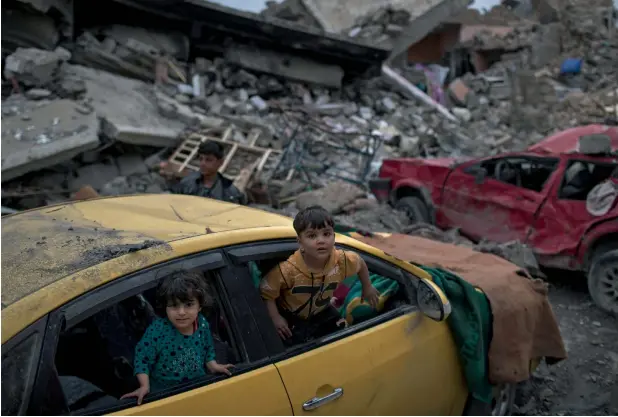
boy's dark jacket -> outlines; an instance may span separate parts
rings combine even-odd
[[[218,178],[216,183],[210,189],[204,186],[202,174],[199,171],[188,175],[179,182],[171,187],[171,192],[175,194],[182,194],[206,197],[238,204],[246,204],[246,196],[233,185],[233,181],[218,173]]]

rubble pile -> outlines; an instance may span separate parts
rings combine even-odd
[[[179,68],[180,64],[175,60],[175,56],[186,59],[188,55],[188,39],[179,34],[161,34],[154,32],[147,32],[143,29],[115,25],[108,28],[103,28],[98,31],[86,31],[77,39],[74,54],[73,62],[87,66],[104,70],[148,82],[157,81],[157,76],[161,76],[161,71],[153,71],[153,68],[161,67],[165,75],[177,82],[187,82]]]
[[[222,58],[211,60],[198,58],[190,70],[178,72],[188,83],[169,76],[154,84],[140,80],[140,75],[115,67],[116,58],[91,62],[83,56],[77,60],[106,70],[67,63],[68,56],[54,61],[44,60],[37,65],[12,66],[11,77],[22,83],[21,91],[6,98],[3,103],[3,181],[46,168],[55,168],[58,163],[68,166],[63,177],[58,176],[49,200],[56,200],[61,189],[67,196],[86,184],[106,195],[161,190],[161,180],[144,171],[142,159],[148,155],[142,153],[134,159],[137,172],[126,173],[115,155],[110,161],[98,161],[99,150],[118,145],[166,148],[176,146],[188,132],[217,126],[230,125],[259,129],[267,133],[258,145],[268,149],[282,150],[294,139],[303,147],[305,154],[301,162],[311,160],[303,181],[314,187],[323,186],[335,177],[364,178],[375,155],[396,155],[400,144],[407,141],[395,124],[407,128],[410,123],[397,120],[407,118],[406,108],[416,108],[417,104],[394,90],[380,78],[355,80],[337,89],[288,80],[281,77],[249,71]],[[36,180],[31,184],[16,183],[23,195],[35,192],[44,195]],[[236,130],[230,141],[246,145],[250,138]],[[20,49],[6,60],[13,61],[23,58],[24,52]],[[12,172],[7,162],[16,155],[21,155]],[[57,147],[49,158],[38,158],[39,154],[47,152],[52,146]],[[81,39],[100,42],[86,32]],[[286,161],[291,170],[299,161]],[[279,187],[288,182],[284,176],[279,179]],[[141,70],[156,65],[153,60]],[[113,53],[123,50],[117,43]],[[43,56],[58,54],[42,51]],[[383,143],[393,144],[388,148],[381,147]],[[75,138],[88,143],[75,143]],[[78,166],[71,160],[77,156]]]
[[[611,37],[611,28],[591,6],[572,0],[556,13],[522,18],[502,6],[483,16],[475,12],[447,19],[465,25],[501,24],[509,27],[500,35],[481,29],[469,41],[458,44],[456,49],[467,51],[472,62],[484,62],[489,66],[456,78],[442,62],[429,65],[413,63],[395,70],[412,88],[385,76],[343,78],[343,68],[278,51],[251,48],[227,42],[218,58],[197,57],[189,63],[189,42],[185,35],[118,25],[93,28],[81,33],[74,45],[50,51],[20,48],[7,57],[4,68],[5,85],[14,91],[3,102],[3,195],[44,195],[37,178],[5,182],[29,173],[51,168],[55,182],[49,200],[66,197],[86,183],[102,194],[123,194],[167,189],[156,166],[143,161],[156,154],[158,160],[166,160],[183,141],[204,129],[234,127],[226,142],[246,147],[231,160],[226,170],[236,176],[253,164],[247,153],[271,151],[276,157],[260,168],[263,200],[281,207],[294,206],[304,191],[319,189],[338,179],[362,186],[385,157],[482,156],[529,146],[553,131],[584,123],[603,122],[609,117],[617,117],[616,69],[618,36]],[[357,19],[344,35],[369,42],[387,43],[415,22],[408,11],[388,5]],[[393,231],[406,226],[395,216],[378,215],[381,209],[367,210],[351,209],[344,204],[337,214],[349,222],[379,225]],[[286,1],[263,12],[296,19],[308,14],[303,2]],[[582,59],[575,71],[560,71],[565,58]],[[258,143],[250,131],[261,131]],[[389,218],[388,225],[376,217]],[[17,205],[27,209],[31,203]],[[375,213],[368,219],[363,213]]]
[[[342,32],[342,34],[367,42],[375,44],[386,44],[399,36],[410,23],[411,17],[410,13],[406,10],[402,9],[396,9],[388,5],[380,8],[374,12],[361,17],[356,20],[354,26]]]

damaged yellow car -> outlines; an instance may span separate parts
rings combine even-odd
[[[2,413],[44,415],[84,414],[173,415],[389,415],[457,415],[474,412],[453,338],[445,321],[451,309],[448,300],[427,272],[348,236],[337,235],[337,246],[359,251],[372,273],[399,284],[378,314],[355,321],[327,336],[293,347],[283,346],[255,286],[255,274],[263,273],[298,248],[290,218],[258,210],[198,197],[178,195],[145,195],[103,198],[46,207],[2,217]],[[146,395],[143,405],[137,406],[135,399],[118,399],[137,387],[132,367],[135,346],[154,316],[152,291],[160,280],[177,269],[199,270],[213,292],[213,303],[204,311],[212,330],[218,362],[235,364],[232,376],[211,375]],[[495,399],[494,414],[508,414],[514,398],[511,386]]]

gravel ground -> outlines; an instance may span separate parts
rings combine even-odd
[[[520,415],[618,415],[618,408],[611,409],[610,402],[614,402],[613,406],[618,407],[618,319],[603,312],[596,307],[587,293],[586,282],[583,275],[566,273],[558,271],[546,271],[550,285],[550,300],[557,316],[568,355],[567,360],[552,366],[542,365],[537,371],[530,382],[522,386],[517,399],[514,414]]]

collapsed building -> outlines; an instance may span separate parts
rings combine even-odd
[[[618,45],[609,4],[600,1],[592,8],[575,1],[556,6],[550,2],[510,2],[481,15],[461,0],[358,2],[359,8],[345,8],[326,1],[290,0],[268,6],[259,16],[203,1],[174,2],[117,0],[98,3],[86,14],[80,4],[15,0],[2,11],[11,17],[3,27],[2,206],[24,209],[66,200],[87,185],[103,195],[165,191],[168,187],[162,171],[180,176],[195,169],[196,144],[207,139],[220,141],[227,151],[223,171],[251,196],[253,203],[277,207],[298,206],[298,194],[334,183],[350,183],[363,189],[382,158],[396,156],[477,156],[526,147],[551,132],[582,123],[609,122],[617,115],[616,68]],[[372,204],[344,202],[332,209],[354,223],[376,224],[377,229],[402,230],[404,220],[387,223],[363,215]],[[563,74],[559,66],[567,58],[576,58],[580,69]]]

